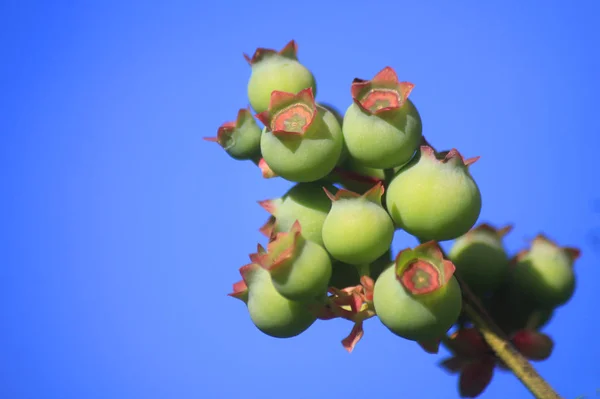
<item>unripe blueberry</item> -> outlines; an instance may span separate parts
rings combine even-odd
[[[291,300],[309,302],[322,299],[327,293],[328,283],[332,273],[331,261],[328,253],[323,247],[302,237],[300,223],[296,221],[289,232],[279,233],[269,242],[267,252],[252,255],[251,260],[270,272],[274,288],[283,296]]]
[[[333,287],[339,289],[343,289],[348,287],[352,287],[356,286],[360,284],[360,275],[359,271],[355,265],[353,265],[339,261],[332,262],[332,274],[328,286]]]
[[[435,242],[431,241],[415,248],[401,251],[396,259],[395,265],[384,270],[375,283],[373,301],[376,313],[383,324],[391,331],[397,335],[410,340],[421,341],[436,339],[444,335],[457,320],[462,306],[461,291],[458,283],[453,275],[454,267],[450,261],[444,259],[440,249]]]
[[[280,52],[270,49],[258,48],[255,52],[252,58],[244,54],[245,58],[252,68],[252,72],[248,84],[248,98],[253,109],[258,113],[262,112],[268,109],[272,91],[280,91],[292,93],[297,93],[310,87],[316,96],[316,84],[313,73],[297,60],[297,46],[296,42],[292,40]]]
[[[552,318],[554,313],[554,309],[550,307],[543,307],[534,301],[524,292],[519,288],[511,284],[510,278],[507,284],[501,287],[488,298],[484,298],[485,303],[490,315],[495,321],[505,332],[510,333],[525,328],[538,330],[544,327]]]
[[[393,222],[381,204],[381,200],[384,190],[381,182],[362,195],[346,190],[339,190],[335,196],[327,192],[333,203],[332,207],[324,222],[322,233],[324,245],[333,258],[353,265],[368,264],[383,255],[390,247],[393,238],[394,230]]]
[[[237,160],[241,160],[256,159],[260,158],[260,151],[261,129],[257,124],[249,110],[250,109],[240,109],[238,113],[236,121],[227,122],[221,125],[218,129],[216,137],[206,137],[205,140],[218,143],[231,157]]]
[[[370,81],[355,79],[352,85],[351,93],[354,101],[347,110],[344,116],[343,131],[346,146],[351,157],[361,164],[372,168],[387,169],[396,167],[407,163],[412,157],[422,138],[422,125],[419,113],[408,97],[414,86],[412,83],[399,81],[395,71],[387,66]]]
[[[324,192],[322,184],[314,182],[315,183],[299,183],[294,186],[285,194],[280,198],[261,201],[259,203],[264,209],[272,215],[267,222],[261,229],[264,234],[269,237],[276,233],[289,231],[296,220],[302,227],[302,236],[309,240],[323,246],[322,233],[322,227],[326,217],[331,208],[331,201]],[[335,192],[337,189],[331,185],[327,185],[328,189]]]
[[[484,223],[471,230],[464,235],[456,239],[449,253],[449,259],[454,263],[458,274],[474,293],[481,295],[492,292],[507,279],[509,267],[509,258],[502,242],[503,238],[513,227],[507,226],[501,229],[497,229]]]
[[[341,156],[343,145],[343,137],[340,126],[333,114],[324,108],[316,105],[310,88],[295,94],[273,91],[269,109],[256,116],[266,126],[262,134],[260,146],[263,157],[273,172],[285,179],[296,182],[311,182],[324,178],[333,170]]]
[[[292,301],[280,295],[273,285],[269,272],[263,269],[258,264],[248,264],[240,269],[243,280],[234,285],[234,292],[229,295],[246,303],[252,322],[259,330],[268,335],[277,338],[289,338],[299,335],[310,327],[316,320],[316,316],[310,311],[306,305],[300,302]]]
[[[513,260],[514,264],[511,271],[511,284],[518,290],[526,294],[528,298],[544,307],[557,307],[563,305],[572,297],[575,287],[575,275],[573,271],[573,264],[580,255],[580,251],[574,248],[562,247],[542,235],[538,235],[532,242],[529,250],[521,251]]]
[[[470,230],[478,219],[481,209],[481,197],[479,189],[469,172],[468,167],[479,158],[464,160],[458,151],[454,149],[448,152],[437,153],[428,145],[423,145],[410,163],[400,169],[389,184],[386,196],[386,204],[392,218],[396,224],[410,234],[424,240],[442,241],[457,238]]]

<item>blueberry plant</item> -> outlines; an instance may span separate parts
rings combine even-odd
[[[578,249],[563,247],[541,234],[519,253],[509,255],[502,242],[512,226],[495,227],[487,223],[477,224],[482,206],[482,194],[469,170],[480,157],[466,158],[457,150],[439,151],[424,139],[420,114],[409,96],[415,85],[400,80],[392,67],[384,67],[369,80],[358,78],[349,83],[350,103],[344,113],[316,99],[316,81],[311,71],[297,59],[297,44],[292,40],[280,51],[258,48],[252,57],[244,55],[252,69],[246,92],[251,107],[239,110],[236,120],[220,125],[215,136],[205,139],[219,144],[231,158],[255,162],[264,178],[282,178],[294,184],[283,196],[258,202],[271,216],[259,230],[266,238],[239,270],[241,277],[229,295],[245,303],[252,323],[263,333],[276,338],[291,338],[304,332],[318,320],[347,319],[353,327],[341,343],[350,353],[363,335],[365,321],[376,316],[391,333],[420,345],[426,352],[435,354],[443,344],[452,355],[439,363],[446,371],[457,374],[460,397],[478,397],[488,386],[496,369],[511,370],[536,398],[560,398],[529,362],[548,360],[555,344],[542,330],[556,311],[570,300],[575,288],[574,262],[579,256]],[[401,229],[415,237],[418,243],[393,255],[391,245],[395,233]],[[447,254],[438,243],[455,240]]]

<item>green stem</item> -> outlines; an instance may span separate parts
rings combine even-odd
[[[468,315],[487,343],[493,350],[496,354],[537,399],[563,399],[537,372],[525,357],[520,354],[509,341],[505,339],[502,335],[486,322],[476,309],[466,302],[463,306],[466,314]]]
[[[500,329],[481,303],[476,295],[470,289],[466,283],[462,280],[456,271],[454,275],[460,285],[463,298],[463,310],[483,337],[486,342],[495,353],[531,393],[538,399],[563,399],[535,369],[531,364],[512,344],[504,332]],[[449,258],[444,250],[440,247],[445,258]],[[424,242],[420,238],[419,242]]]

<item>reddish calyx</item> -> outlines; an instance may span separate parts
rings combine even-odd
[[[251,256],[252,261],[268,271],[275,271],[293,259],[301,237],[301,227],[299,222],[295,221],[289,232],[284,232],[276,233],[272,239],[268,244],[266,252],[253,254]]]
[[[233,284],[233,288],[231,293],[227,295],[235,298],[239,299],[245,302],[247,298],[248,294],[248,288],[246,283],[243,279]]]
[[[438,243],[434,241],[429,241],[418,246],[413,249],[408,248],[402,251],[397,255],[395,263],[396,271],[396,277],[404,287],[413,295],[421,295],[430,293],[437,290],[448,283],[455,271],[455,267],[453,263],[445,258]]]
[[[258,164],[258,166],[261,171],[263,178],[267,179],[271,178],[278,177],[278,176],[269,166],[264,159],[265,158],[261,158]]]
[[[518,262],[522,260],[526,255],[528,255],[532,247],[538,245],[548,245],[566,254],[573,264],[581,255],[581,251],[579,249],[572,247],[564,247],[559,245],[554,241],[542,234],[538,234],[532,241],[530,245],[530,249],[520,250],[512,260],[513,264]]]
[[[276,55],[295,60],[297,60],[297,52],[298,48],[297,44],[294,40],[290,40],[282,50],[278,51],[273,49],[261,48],[257,48],[254,53],[252,57],[250,57],[244,53],[243,55],[246,60],[251,66],[270,56]]]
[[[351,88],[352,97],[356,105],[360,107],[365,112],[374,115],[378,115],[385,112],[401,108],[404,104],[415,85],[409,82],[400,82],[394,69],[388,66],[378,72],[372,80],[354,79]]]
[[[440,287],[439,280],[439,274],[436,268],[432,264],[420,259],[415,259],[405,269],[400,279],[405,288],[415,295],[426,294],[434,291]]]
[[[507,225],[501,228],[496,228],[491,225],[487,223],[482,223],[467,233],[467,235],[477,232],[483,232],[490,233],[495,235],[499,238],[503,238],[514,229],[512,225]]]
[[[523,355],[529,359],[538,361],[545,360],[551,355],[554,347],[554,342],[548,335],[532,330],[520,330],[514,334],[511,340],[513,344]]]
[[[312,124],[317,113],[317,107],[314,98],[312,88],[307,88],[296,94],[279,91],[272,91],[268,110],[255,115],[275,136],[303,136]]]
[[[326,305],[313,309],[320,320],[328,320],[338,318],[342,318],[353,322],[354,325],[349,335],[342,340],[342,344],[348,352],[352,352],[354,348],[364,334],[363,327],[363,322],[375,315],[372,304],[373,298],[374,281],[369,276],[364,276],[360,279],[361,284],[356,286],[339,289],[331,286],[328,291],[330,294],[327,299]]]
[[[459,392],[461,397],[468,398],[473,398],[478,396],[482,393],[492,380],[494,370],[497,364],[496,359],[490,347],[486,344],[481,334],[473,327],[460,329],[449,337],[448,345],[455,356],[444,359],[440,364],[447,372],[459,374]]]
[[[204,137],[203,139],[210,142],[215,142],[225,149],[232,147],[235,143],[233,136],[237,129],[238,129],[246,122],[247,118],[253,118],[249,108],[245,109],[239,109],[236,120],[223,123],[218,129],[216,137]]]
[[[453,163],[461,165],[467,167],[473,164],[481,158],[480,156],[473,157],[468,159],[463,156],[457,149],[452,149],[448,151],[437,152],[432,146],[428,145],[422,145],[420,148],[421,155],[428,158],[435,160],[441,163]]]
[[[325,192],[329,199],[333,202],[339,201],[341,199],[345,199],[364,198],[370,201],[381,205],[381,200],[385,190],[382,182],[378,181],[371,189],[362,194],[357,193],[346,189],[340,189],[334,194],[330,193],[326,188],[323,188]]]

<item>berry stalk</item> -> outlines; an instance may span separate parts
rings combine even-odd
[[[511,343],[507,340],[494,328],[492,324],[488,323],[470,303],[465,298],[465,302],[463,306],[464,310],[483,337],[489,346],[493,349],[496,354],[515,375],[529,390],[537,399],[563,399],[535,369],[527,359],[517,351]]]
[[[460,277],[459,273],[456,271],[454,275],[459,283],[463,297],[463,310],[483,337],[486,342],[492,349],[495,353],[532,394],[538,399],[563,399],[535,369],[531,364],[512,344],[506,335],[496,324],[486,311],[476,295],[472,293],[467,284]],[[445,258],[448,256],[444,253]]]

